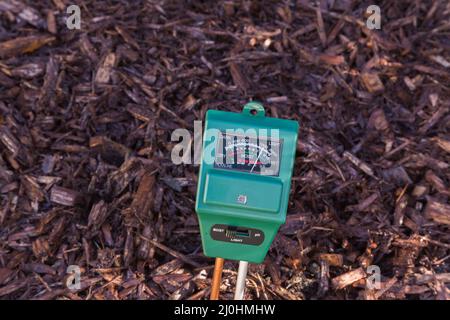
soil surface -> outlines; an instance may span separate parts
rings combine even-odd
[[[172,149],[179,141],[171,141],[172,132],[179,127],[194,132],[194,120],[203,120],[207,109],[239,112],[247,101],[261,100],[269,116],[298,120],[301,127],[286,224],[281,228],[263,264],[250,266],[245,299],[448,299],[450,295],[450,98],[450,3],[445,0],[377,0],[381,13],[381,29],[369,29],[366,22],[375,23],[373,14],[365,12],[371,1],[333,0],[311,1],[74,1],[58,0],[34,1],[0,0],[0,299],[208,299],[214,259],[203,256],[195,207],[198,164],[175,165],[171,160]],[[232,299],[238,263],[226,261],[220,299]],[[81,16],[80,30],[67,28],[75,22],[66,11],[70,4],[79,4]],[[72,275],[72,270],[79,271],[81,283]]]

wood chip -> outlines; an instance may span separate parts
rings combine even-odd
[[[152,173],[147,173],[142,177],[132,203],[131,206],[132,211],[143,220],[147,220],[153,218],[153,214],[151,210],[153,206],[155,177]]]
[[[108,205],[102,200],[93,205],[89,214],[88,221],[88,227],[92,229],[93,230],[99,230],[105,221],[108,216],[110,212],[108,209]]]
[[[110,53],[106,54],[103,58],[97,71],[95,77],[95,82],[98,84],[106,84],[110,82],[111,76],[112,73],[115,66],[116,66],[117,60],[115,53]]]
[[[450,154],[450,141],[449,139],[439,138],[441,137],[437,137],[430,139],[434,142],[443,150]]]
[[[237,64],[233,62],[230,62],[229,68],[234,82],[236,86],[245,92],[249,87],[248,81],[241,71],[241,70]]]
[[[142,121],[149,122],[155,119],[155,115],[154,114],[148,107],[136,105],[134,104],[128,104],[127,106],[127,110],[131,115],[137,119]]]
[[[375,177],[374,174],[373,170],[364,162],[349,152],[347,151],[346,150],[343,154],[343,157],[347,159],[364,172],[368,175],[374,177]]]
[[[43,46],[52,42],[56,39],[52,36],[44,35],[33,35],[31,36],[21,37],[0,43],[0,58],[8,58],[17,55],[27,53],[31,53]]]
[[[343,265],[343,256],[340,254],[322,253],[318,255],[319,260],[321,260],[326,261],[329,266],[340,267],[344,266]]]
[[[419,128],[419,132],[420,134],[424,134],[429,130],[435,125],[436,125],[441,118],[448,112],[448,106],[442,106],[437,109],[427,121]]]
[[[346,287],[366,277],[366,274],[363,268],[360,268],[353,270],[333,278],[331,282],[333,287],[338,290]]]
[[[69,189],[57,186],[54,186],[51,191],[50,200],[55,203],[58,204],[66,206],[74,206],[78,203],[79,203],[81,197],[79,193],[76,191]]]
[[[442,224],[450,225],[450,205],[446,204],[430,198],[428,201],[424,211],[425,216],[430,219],[431,219],[437,223]]]
[[[319,57],[319,62],[324,63],[328,65],[340,65],[345,63],[345,58],[341,55],[337,55],[321,54]]]
[[[379,92],[384,91],[384,86],[381,80],[377,74],[373,72],[365,72],[361,74],[361,78],[364,85],[370,94],[371,93],[375,93]]]

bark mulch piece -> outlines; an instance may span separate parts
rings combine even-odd
[[[237,111],[252,98],[263,102],[270,116],[299,120],[301,126],[287,222],[280,230],[263,264],[250,266],[246,299],[449,299],[450,275],[450,41],[450,7],[447,0],[415,1],[381,0],[382,30],[369,30],[366,26],[365,1],[218,1],[214,3],[189,1],[72,1],[81,5],[81,30],[67,29],[65,2],[10,0],[0,2],[0,299],[207,299],[209,292],[213,261],[203,256],[194,206],[198,165],[173,165],[171,133],[179,127],[194,132],[194,120],[202,120],[207,109]],[[221,299],[232,299],[237,263],[228,261],[225,265]],[[76,266],[82,274],[79,288],[68,287],[74,280],[67,267]],[[373,274],[378,267],[380,283],[370,286]]]

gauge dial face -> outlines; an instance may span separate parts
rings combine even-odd
[[[225,133],[222,132],[221,139],[218,139],[215,156],[214,167],[228,170],[241,171],[262,175],[279,176],[279,170],[282,140],[269,137],[249,136]]]

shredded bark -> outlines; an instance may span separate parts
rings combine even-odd
[[[450,86],[450,4],[444,0],[380,0],[382,30],[369,30],[366,25],[366,1],[220,1],[210,2],[186,1],[71,1],[81,7],[81,30],[66,28],[66,1],[9,0],[0,2],[0,299],[208,299],[213,260],[203,255],[195,205],[198,165],[172,163],[170,154],[177,142],[170,141],[173,130],[180,128],[194,134],[194,120],[203,120],[208,108],[237,112],[250,100],[263,101],[268,116],[297,120],[301,124],[286,225],[282,225],[263,264],[250,266],[246,299],[448,299],[450,280]],[[237,262],[226,261],[220,299],[233,299]],[[81,273],[80,287],[69,286],[74,281],[73,266]],[[372,286],[374,271],[380,270],[379,286]]]

